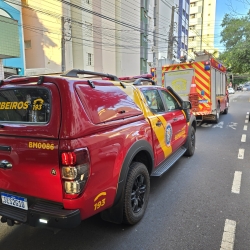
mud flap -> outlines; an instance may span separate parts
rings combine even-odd
[[[123,196],[124,196],[122,191],[122,194],[120,198],[116,204],[110,208],[105,210],[101,212],[101,218],[105,221],[117,224],[121,224],[123,221],[123,200],[124,200]]]

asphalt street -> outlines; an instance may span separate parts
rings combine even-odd
[[[125,249],[140,250],[204,250],[218,250],[222,249],[249,250],[250,246],[250,220],[249,216],[250,198],[250,156],[249,152],[250,144],[250,126],[249,122],[250,102],[250,92],[238,92],[230,95],[230,101],[229,114],[221,115],[219,124],[208,122],[199,123],[196,134],[196,151],[192,157],[183,157],[166,173],[160,178],[152,178],[149,204],[144,219],[134,226],[118,225],[102,221],[99,214],[82,222],[80,226],[74,229],[55,232],[46,229],[34,228],[23,225],[16,225],[10,228],[5,224],[0,224],[0,249],[34,250],[69,249],[121,250]]]

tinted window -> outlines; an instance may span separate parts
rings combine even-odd
[[[165,108],[159,93],[158,90],[154,89],[150,89],[148,90],[144,90],[142,91],[147,101],[147,103],[149,107],[152,111],[154,113],[165,112]]]
[[[49,121],[50,111],[50,95],[48,90],[44,88],[12,88],[14,89],[2,90],[0,92],[0,122],[8,122],[29,123],[46,123]]]
[[[163,101],[166,105],[168,109],[168,111],[176,110],[180,109],[180,106],[174,97],[167,92],[162,90],[161,91],[163,97]]]
[[[113,86],[100,86],[96,85],[94,89],[89,87],[89,85],[79,84],[76,87],[76,89],[81,101],[85,107],[85,109],[91,119],[95,124],[127,118],[143,114],[142,112],[132,99],[121,87]],[[126,91],[132,95],[133,91],[132,87],[127,86]]]

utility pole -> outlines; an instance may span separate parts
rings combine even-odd
[[[173,34],[174,30],[174,20],[175,6],[172,6],[171,20],[169,32],[169,36],[168,49],[168,53],[167,55],[168,59],[172,60],[173,56],[173,50],[174,38]]]
[[[62,31],[61,44],[61,54],[62,58],[61,60],[62,72],[66,71],[65,70],[65,34],[64,27],[65,21],[63,15],[61,18],[61,27]]]

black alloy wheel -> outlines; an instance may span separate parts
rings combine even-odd
[[[185,146],[187,149],[184,155],[188,156],[192,156],[193,155],[195,151],[196,136],[195,132],[196,134],[196,132],[193,126],[191,126],[190,129],[191,131],[189,133],[186,144],[185,145]]]
[[[124,207],[123,205],[124,211],[124,223],[132,225],[136,223],[141,220],[146,210],[149,198],[150,186],[150,180],[148,171],[145,165],[139,162],[133,162],[130,167],[125,188]]]
[[[132,209],[134,213],[138,213],[142,208],[144,204],[144,198],[146,189],[146,185],[144,176],[141,174],[137,176],[134,182],[133,189],[132,187],[131,199],[131,203]]]

